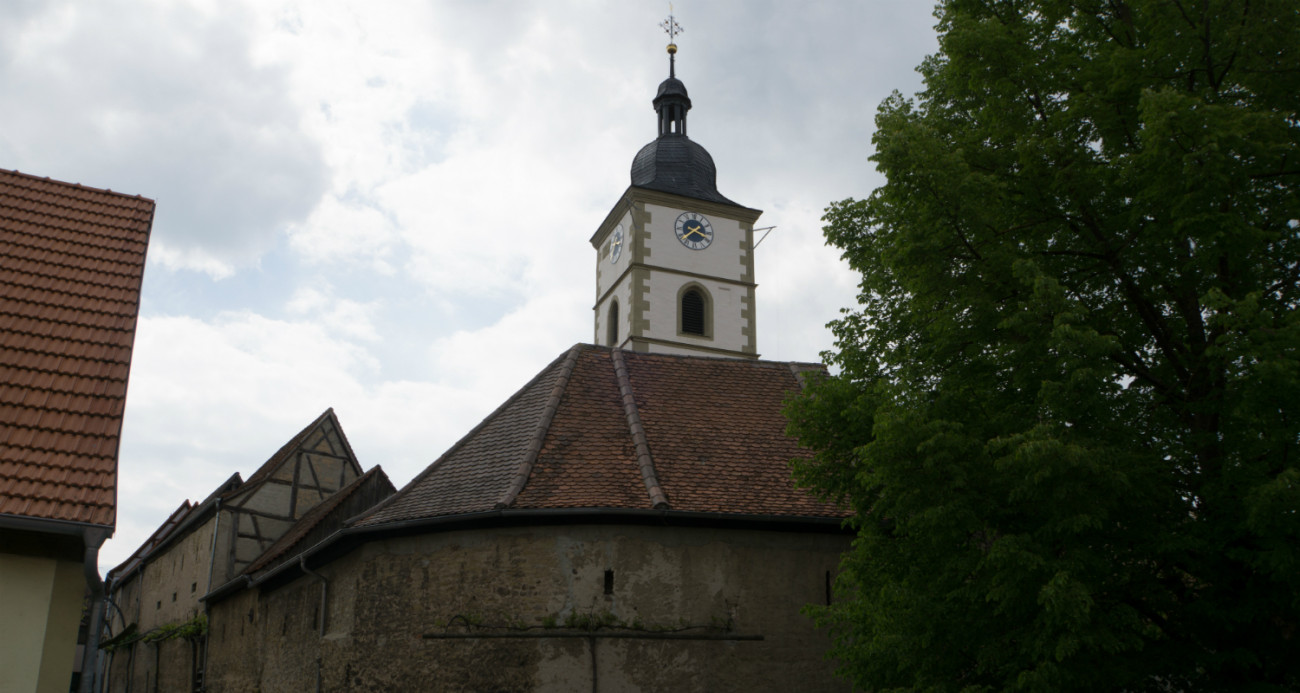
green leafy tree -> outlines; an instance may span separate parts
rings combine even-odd
[[[893,95],[880,106],[874,160],[888,181],[867,199],[838,201],[826,211],[827,237],[862,276],[858,306],[833,323],[838,348],[827,356],[835,371],[790,405],[791,429],[816,455],[794,465],[798,482],[853,508],[857,540],[842,564],[837,603],[810,612],[831,633],[842,673],[867,690],[983,691],[990,690],[1300,690],[1300,88],[1300,5],[1294,0],[947,0],[937,9],[940,51],[920,67],[926,87],[914,100]]]

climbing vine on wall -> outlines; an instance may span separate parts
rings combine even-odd
[[[141,634],[136,623],[129,624],[117,635],[102,641],[99,647],[107,651],[114,651],[138,641],[154,643],[168,640],[183,639],[192,639],[206,635],[208,631],[208,623],[206,614],[199,613],[187,621],[168,623]]]

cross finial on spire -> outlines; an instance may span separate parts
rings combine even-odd
[[[670,13],[668,17],[660,26],[670,37],[670,42],[667,48],[670,58],[670,77],[675,77],[675,54],[677,48],[675,44],[675,36],[685,30],[676,22],[673,12],[672,4],[670,2]]]

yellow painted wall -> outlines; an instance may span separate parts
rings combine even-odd
[[[82,565],[76,562],[0,553],[0,636],[0,691],[18,693],[66,693],[70,685],[75,655],[77,634],[82,611],[85,583]]]

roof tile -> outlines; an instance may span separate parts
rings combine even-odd
[[[570,373],[560,357],[399,492],[358,520],[357,525],[375,525],[494,510],[505,497],[513,509],[605,508],[648,509],[652,507],[651,487],[662,491],[671,510],[709,513],[843,518],[845,512],[796,488],[790,477],[789,460],[808,455],[786,432],[783,404],[800,386],[794,370],[818,367],[809,364],[620,352],[626,375],[618,375],[612,349],[580,344]],[[527,473],[526,484],[512,496],[508,490],[522,467]],[[540,435],[541,443],[532,459],[528,442]]]
[[[116,457],[145,256],[155,206],[152,200],[0,170],[0,383],[0,509],[2,513],[111,526],[115,520]]]

